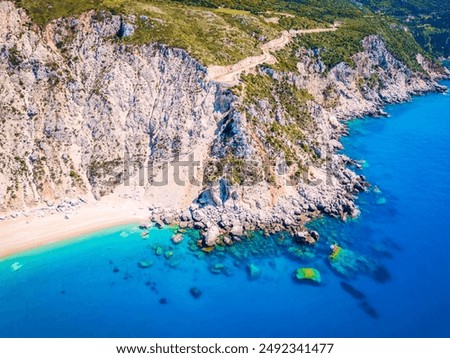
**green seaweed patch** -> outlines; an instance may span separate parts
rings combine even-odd
[[[166,259],[167,259],[171,258],[174,254],[175,253],[171,250],[169,250],[165,252],[164,255]]]
[[[311,281],[317,283],[321,283],[321,276],[320,272],[316,269],[312,268],[300,268],[295,271],[295,278],[300,281]]]
[[[330,247],[332,251],[329,257],[329,262],[332,269],[338,273],[346,277],[351,277],[359,273],[365,273],[373,271],[374,268],[372,263],[368,259],[362,255],[345,248],[343,248],[335,244]]]
[[[332,251],[332,252],[329,256],[330,261],[334,261],[338,260],[340,255],[342,251],[342,248],[339,246],[335,244],[334,244],[330,247]]]
[[[291,247],[289,247],[287,251],[288,251],[289,255],[294,256],[292,257],[298,258],[302,260],[311,260],[315,259],[315,254],[306,248],[301,248],[293,246]]]

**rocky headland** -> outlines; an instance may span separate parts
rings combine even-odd
[[[449,76],[449,71],[421,55],[416,55],[422,71],[412,71],[388,51],[381,37],[374,35],[367,36],[362,43],[363,50],[352,57],[354,65],[342,63],[327,69],[318,51],[301,48],[296,52],[297,71],[285,71],[263,64],[241,75],[241,82],[234,86],[209,79],[207,68],[183,50],[159,44],[137,45],[129,44],[125,37],[133,32],[133,21],[105,12],[87,12],[77,18],[55,20],[42,29],[32,23],[25,12],[7,1],[0,3],[0,79],[2,84],[0,102],[0,224],[22,216],[44,216],[61,211],[70,221],[70,213],[96,202],[133,203],[148,210],[148,221],[160,225],[178,224],[181,228],[192,227],[202,231],[201,245],[231,244],[233,240],[239,240],[249,231],[260,229],[266,232],[288,231],[299,241],[314,244],[319,234],[305,230],[304,224],[316,216],[331,215],[344,219],[358,215],[355,199],[358,193],[369,188],[365,178],[357,173],[359,163],[338,152],[343,148],[338,139],[347,134],[345,120],[366,115],[385,115],[384,104],[408,101],[413,95],[446,90],[436,82]]]

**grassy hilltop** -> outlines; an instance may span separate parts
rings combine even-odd
[[[290,68],[290,55],[299,46],[324,49],[322,56],[326,65],[331,67],[342,61],[351,62],[350,56],[360,50],[360,40],[370,34],[379,34],[384,38],[390,50],[401,60],[414,69],[419,69],[414,56],[419,52],[425,53],[401,23],[392,17],[372,12],[369,8],[352,1],[344,0],[259,1],[255,0],[175,0],[169,1],[145,0],[16,0],[17,4],[27,10],[35,23],[42,27],[52,20],[61,17],[77,16],[88,10],[106,10],[116,14],[135,15],[137,28],[135,35],[125,40],[134,43],[158,42],[185,49],[204,64],[209,65],[214,64],[221,65],[234,63],[248,56],[261,54],[260,44],[280,36],[283,30],[322,27],[330,26],[335,21],[343,22],[341,28],[335,33],[312,34],[300,37],[292,46],[278,54],[280,64],[286,68]]]

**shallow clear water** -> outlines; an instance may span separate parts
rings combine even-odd
[[[141,239],[139,230],[132,226],[116,228],[71,242],[18,255],[0,262],[0,336],[41,337],[231,337],[433,337],[450,336],[450,295],[448,258],[450,254],[450,211],[447,206],[450,201],[450,95],[433,94],[415,99],[410,103],[386,107],[392,118],[356,120],[350,123],[350,136],[343,139],[346,155],[366,161],[362,172],[371,183],[378,186],[381,192],[371,191],[360,196],[358,202],[363,214],[357,220],[345,223],[330,219],[324,219],[312,224],[321,234],[320,244],[308,254],[300,258],[287,251],[290,241],[280,237],[262,240],[258,235],[248,242],[236,245],[226,253],[216,251],[198,258],[198,251],[190,251],[188,234],[179,246],[170,245],[172,230],[151,229],[148,240]],[[352,252],[360,261],[341,275],[333,269],[328,259],[330,243],[336,243]],[[321,271],[322,283],[317,286],[296,282],[291,275],[298,267],[312,267]],[[261,277],[249,281],[246,265],[254,262],[261,270]],[[211,273],[210,266],[222,262],[226,268],[219,274]],[[140,260],[152,260],[153,266],[144,270],[137,266]],[[195,285],[203,294],[197,300],[188,292]],[[14,272],[10,266],[18,261],[23,267]],[[163,248],[163,254],[157,257],[155,250],[158,246]],[[163,255],[171,248],[174,254],[169,259]]]

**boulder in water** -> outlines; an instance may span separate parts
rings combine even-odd
[[[198,299],[202,294],[202,292],[196,287],[192,287],[189,292],[190,292],[191,295],[196,299]]]
[[[219,238],[220,232],[220,230],[218,226],[216,225],[214,225],[209,228],[204,237],[205,244],[208,246],[212,246],[216,245]]]
[[[184,238],[182,234],[176,234],[172,236],[171,240],[174,244],[178,244],[182,242]]]
[[[303,231],[297,232],[293,235],[294,241],[295,241],[302,244],[308,244],[312,245],[316,243],[319,237],[319,234],[315,231],[311,231],[305,230]]]

